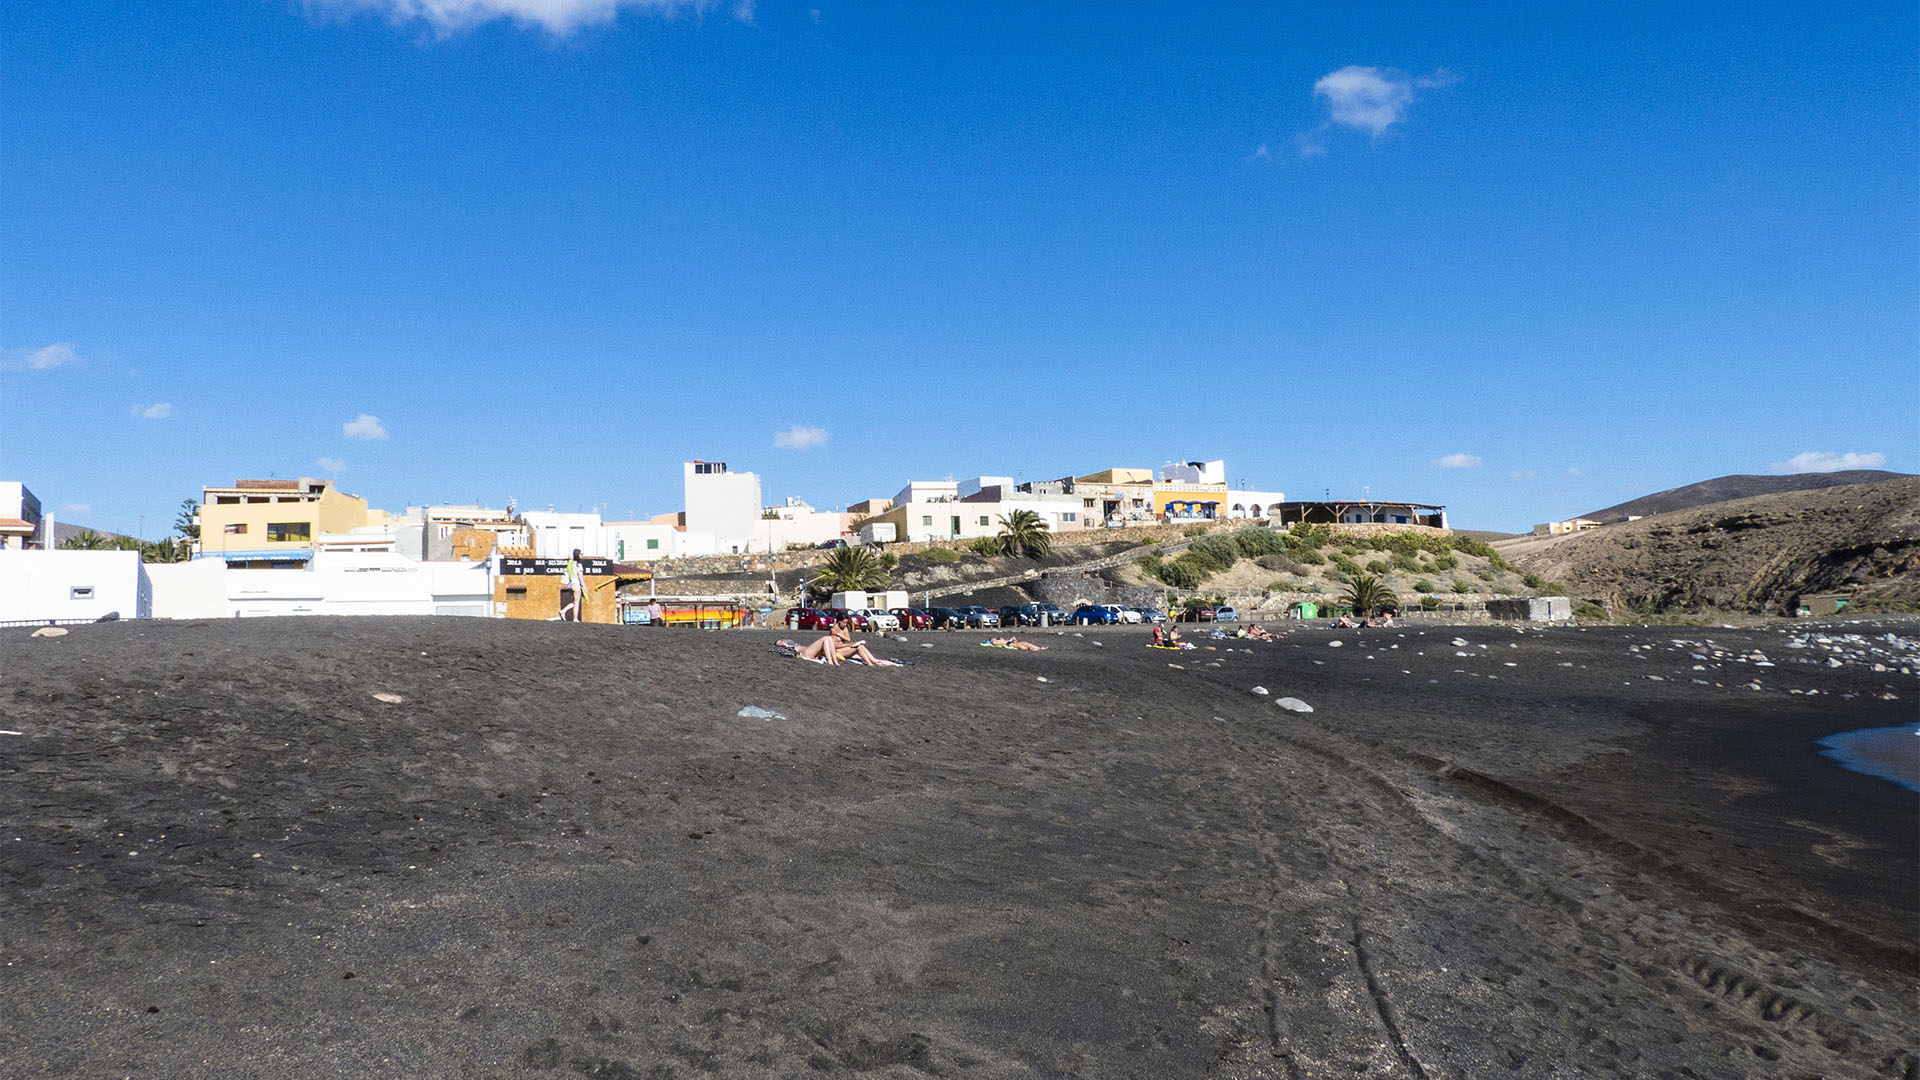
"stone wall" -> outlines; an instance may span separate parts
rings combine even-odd
[[[1156,587],[1119,585],[1094,575],[1072,572],[1046,573],[1028,587],[1038,600],[1053,603],[1069,610],[1077,602],[1084,601],[1095,604],[1116,604],[1136,607],[1153,606],[1159,603],[1164,591]]]

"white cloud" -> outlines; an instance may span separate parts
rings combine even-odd
[[[346,462],[342,459],[327,457],[322,457],[315,462],[319,468],[330,473],[337,473],[346,470]]]
[[[1327,152],[1322,134],[1335,124],[1367,132],[1375,139],[1382,137],[1390,127],[1402,121],[1421,90],[1450,86],[1458,79],[1443,69],[1437,69],[1429,76],[1411,77],[1395,69],[1350,65],[1325,75],[1314,83],[1314,98],[1325,101],[1329,117],[1317,127],[1296,137],[1296,145],[1301,158],[1314,157]]]
[[[347,438],[370,441],[385,440],[389,438],[389,433],[377,417],[360,412],[355,420],[343,424],[343,433]]]
[[[141,418],[156,420],[170,417],[172,410],[172,404],[165,402],[148,405],[134,405],[131,414]]]
[[[827,444],[829,437],[828,431],[822,428],[802,425],[795,425],[787,430],[775,434],[773,442],[776,447],[794,450],[804,450]]]
[[[1250,161],[1248,162],[1269,160],[1271,156],[1268,145],[1263,143],[1258,145],[1256,149],[1243,160]]]
[[[1524,471],[1517,470],[1508,472],[1507,479],[1515,481],[1537,479],[1538,475],[1537,470],[1526,470]],[[1471,459],[1471,464],[1479,464],[1479,459]],[[1466,455],[1454,455],[1457,457],[1463,457]]]
[[[1576,467],[1569,467],[1564,471],[1568,477],[1578,478],[1584,476],[1584,471]]]
[[[1859,453],[1855,452],[1839,453],[1820,451],[1809,451],[1797,455],[1785,462],[1774,462],[1771,467],[1778,473],[1816,473],[1846,470],[1880,468],[1885,464],[1885,455],[1881,452]]]
[[[73,343],[60,342],[37,348],[25,347],[0,349],[0,372],[27,371],[42,371],[83,363],[85,359]]]
[[[1454,453],[1433,460],[1430,464],[1444,468],[1461,468],[1476,467],[1482,465],[1484,461],[1481,457],[1465,453]]]
[[[72,343],[54,343],[33,351],[26,356],[25,366],[32,370],[47,370],[80,362],[81,357]]]
[[[557,36],[566,36],[582,26],[614,22],[622,9],[633,9],[673,17],[685,14],[699,17],[718,5],[718,0],[306,0],[309,11],[372,11],[398,23],[424,22],[442,37],[497,19],[508,19],[523,25],[536,25]],[[737,20],[750,25],[754,19],[754,0],[734,0],[730,9]]]
[[[90,514],[93,511],[91,505],[86,503],[63,503],[60,508],[62,513],[82,515]]]

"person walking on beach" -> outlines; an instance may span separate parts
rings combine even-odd
[[[562,578],[562,604],[560,616],[563,621],[582,621],[581,614],[586,591],[583,557],[580,549],[574,549],[564,568]]]

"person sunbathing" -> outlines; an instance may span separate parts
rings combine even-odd
[[[1247,637],[1251,639],[1266,641],[1271,641],[1276,640],[1276,636],[1265,630],[1264,627],[1256,624],[1250,627],[1247,631]]]
[[[827,634],[799,650],[796,654],[800,659],[819,660],[836,667],[845,660],[856,659],[870,666],[902,666],[899,662],[880,659],[870,652],[865,644],[854,640],[852,636],[852,624],[850,618],[843,617],[835,622]]]
[[[982,644],[1022,651],[1045,651],[1048,647],[1039,645],[1010,636],[1005,637],[991,638]]]

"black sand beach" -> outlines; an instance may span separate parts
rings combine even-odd
[[[1275,643],[1210,641],[1186,654],[1150,650],[1136,628],[1033,634],[1047,653],[981,649],[970,636],[918,633],[875,650],[917,662],[904,669],[826,668],[772,655],[774,633],[663,631],[451,619],[304,619],[83,626],[52,640],[0,632],[0,1075],[91,1077],[918,1077],[1919,1077],[1920,795],[1820,757],[1815,738],[1914,719],[1916,679],[1899,671],[1914,622],[1832,627],[1837,645],[1806,643],[1809,627],[1297,630]]]

